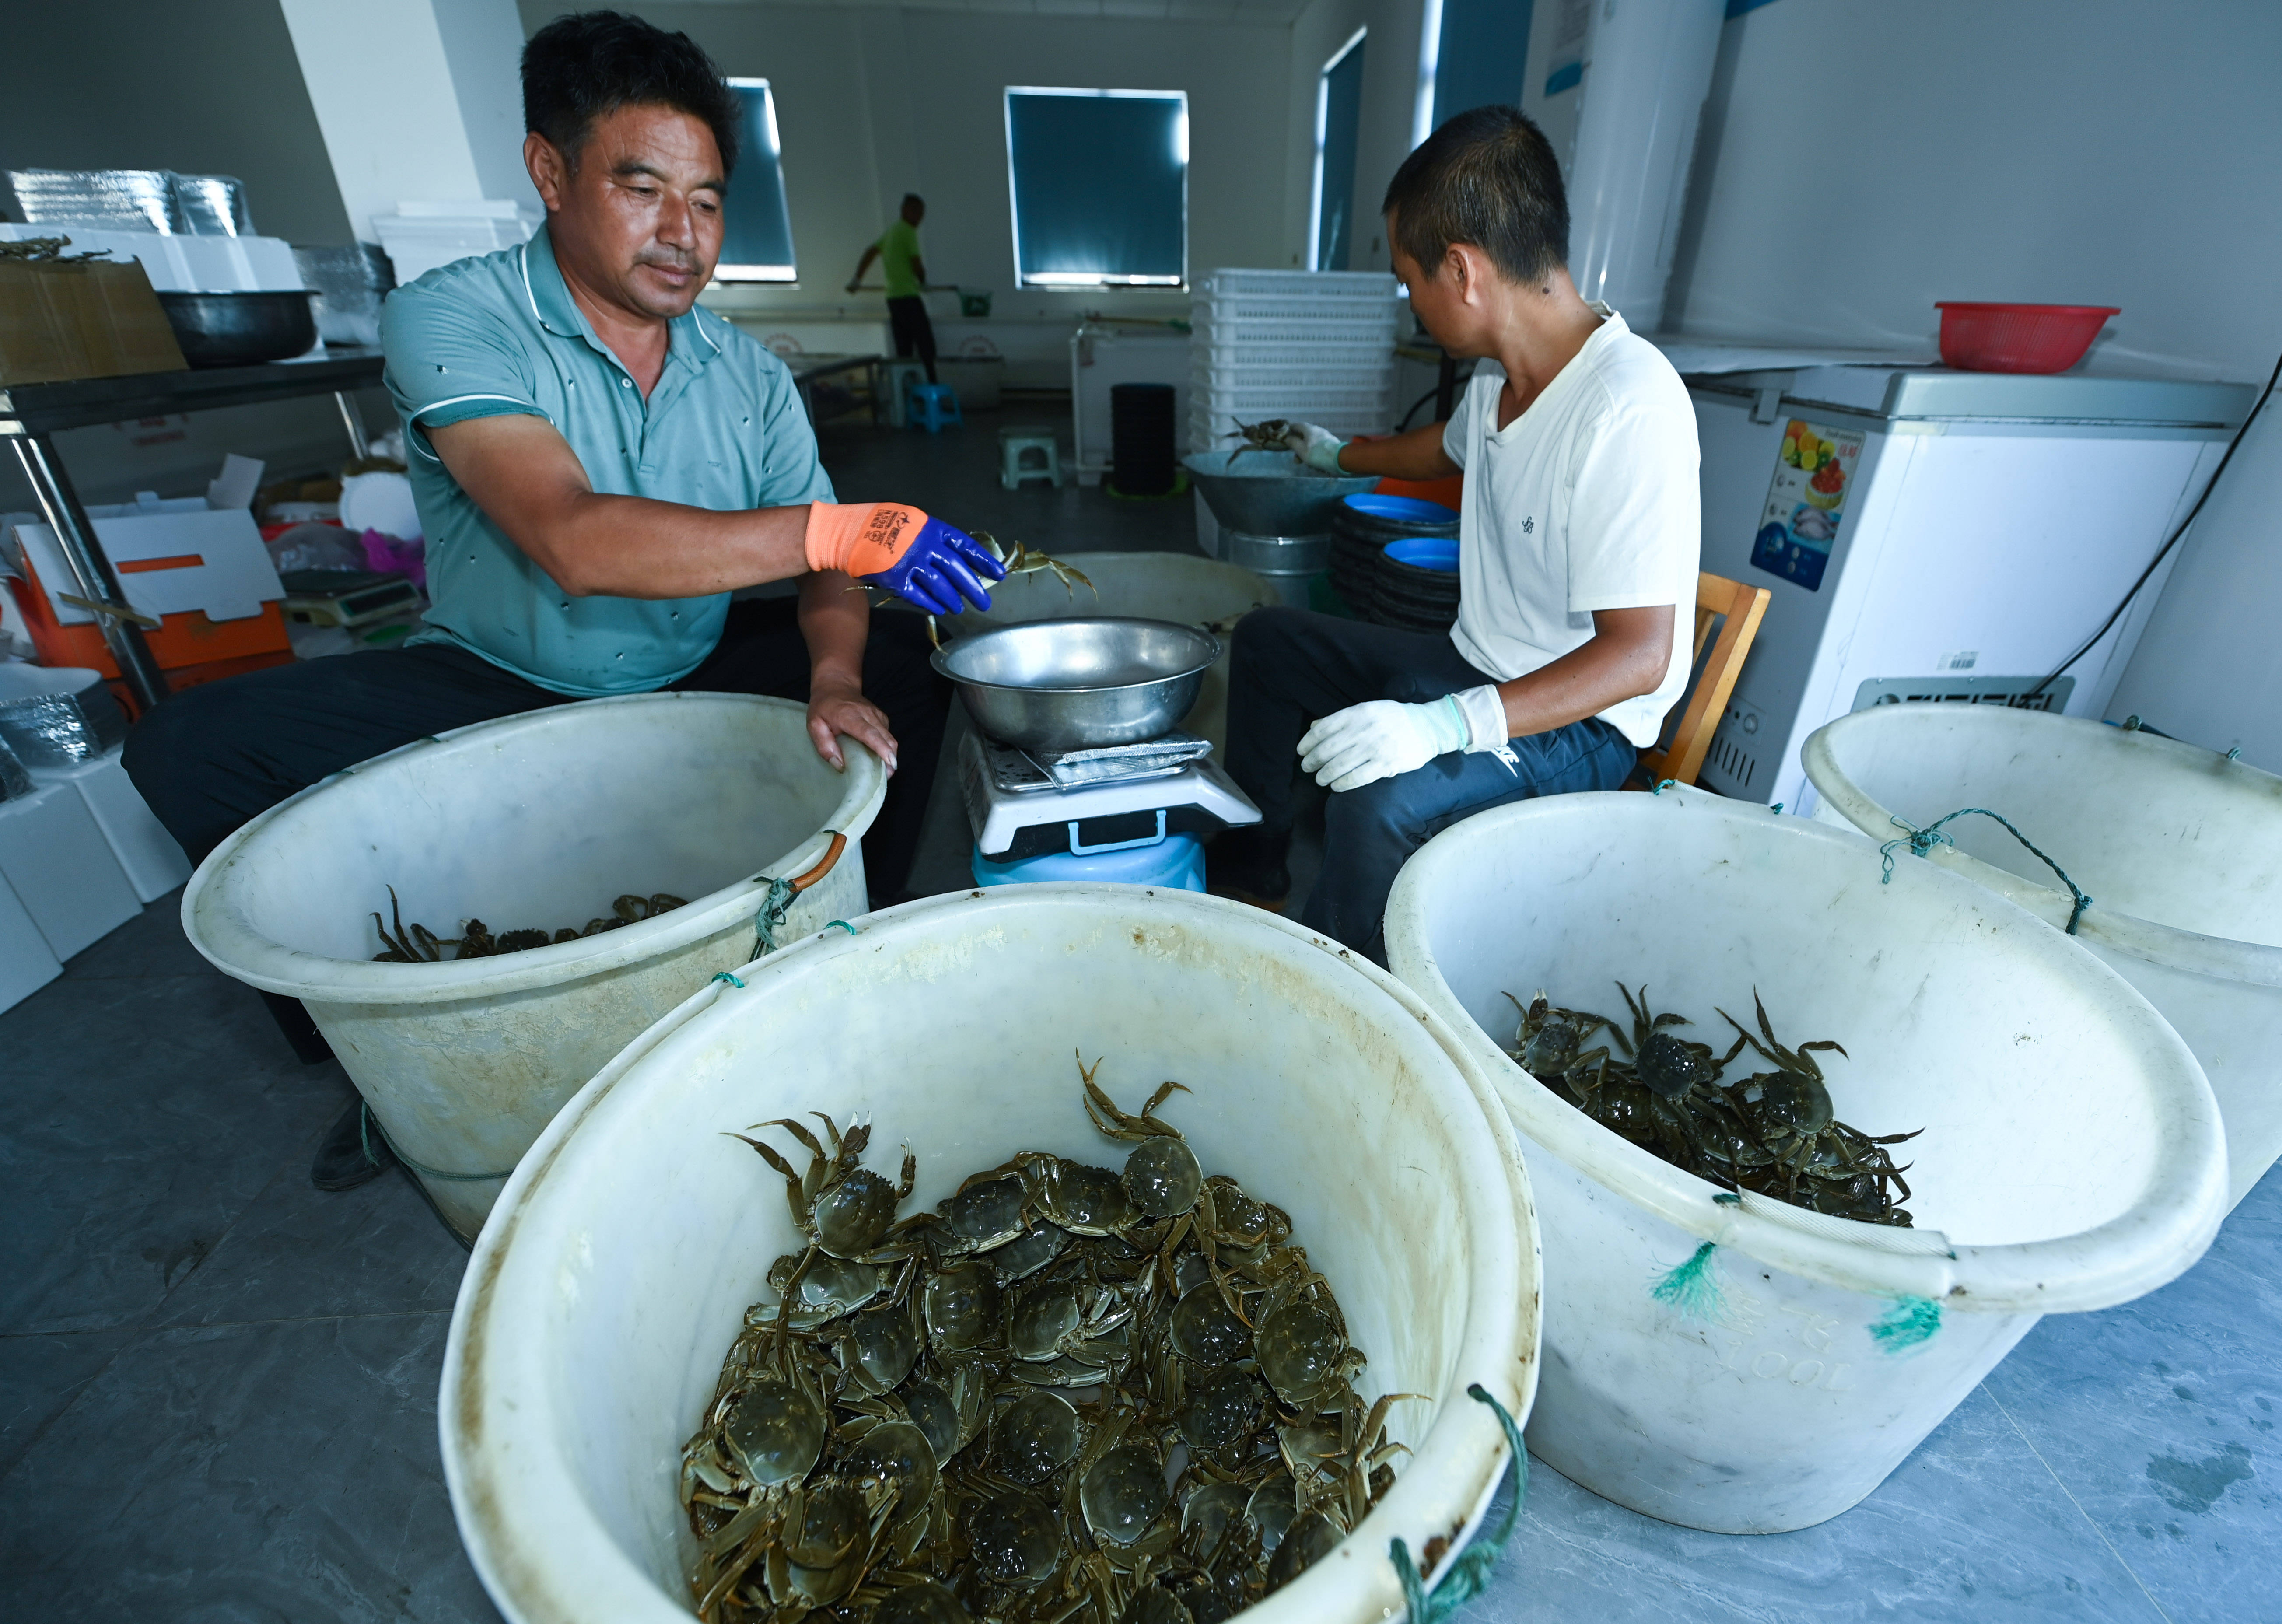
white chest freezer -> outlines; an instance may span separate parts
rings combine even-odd
[[[2044,377],[1954,372],[1937,368],[1834,365],[1773,371],[1688,375],[1702,448],[1703,569],[1770,589],[1772,601],[1700,773],[1704,785],[1730,796],[1811,811],[1799,752],[1805,736],[1834,717],[1875,703],[1916,700],[2029,704],[2081,716],[2100,716],[2173,561],[2068,675],[2032,699],[2035,686],[2099,627],[2193,503],[2255,396],[2248,385],[2073,374]]]

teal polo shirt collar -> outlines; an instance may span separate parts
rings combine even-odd
[[[570,293],[554,254],[548,229],[543,225],[517,252],[523,289],[532,314],[541,329],[555,338],[582,340],[594,353],[623,375],[632,378],[623,361],[601,339]],[[694,373],[720,356],[723,347],[705,331],[695,307],[669,322],[668,366]],[[654,409],[666,403],[667,377],[663,374],[649,402]]]
[[[390,294],[381,311],[386,381],[406,431],[415,497],[424,525],[431,605],[421,641],[449,641],[551,691],[578,696],[658,689],[687,676],[718,643],[729,604],[726,593],[671,601],[565,594],[470,497],[424,442],[423,431],[483,416],[528,413],[553,424],[577,455],[594,491],[718,511],[741,511],[833,500],[799,392],[785,365],[750,337],[700,307],[670,322],[665,366],[647,400],[571,299],[544,231],[523,245],[441,267]]]

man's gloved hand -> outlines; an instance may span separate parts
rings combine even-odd
[[[1446,753],[1494,749],[1506,742],[1502,704],[1494,686],[1485,686],[1424,703],[1372,701],[1353,706],[1318,721],[1300,742],[1302,768],[1327,789],[1339,793],[1415,770]]]
[[[1330,431],[1312,423],[1300,423],[1292,425],[1284,437],[1284,443],[1301,462],[1321,471],[1337,477],[1345,476],[1346,471],[1339,464],[1339,456],[1346,443]]]
[[[890,590],[930,613],[959,613],[966,601],[986,610],[990,602],[984,582],[1004,579],[1005,567],[974,538],[915,508],[898,503],[819,504],[810,506],[805,534],[805,556],[811,570],[842,570],[865,582]]]

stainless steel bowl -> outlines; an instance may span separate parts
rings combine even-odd
[[[1222,652],[1218,640],[1197,626],[1114,616],[1038,620],[958,639],[935,650],[933,665],[958,688],[978,728],[991,739],[1028,750],[1056,752],[1145,741],[1172,730],[1194,704],[1205,674]]]

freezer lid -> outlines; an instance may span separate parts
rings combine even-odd
[[[2251,384],[2213,384],[2195,378],[2120,378],[2086,371],[2039,376],[2022,372],[1951,372],[1948,367],[1882,367],[1838,363],[1712,372],[1681,369],[1692,389],[1711,394],[1758,394],[1774,389],[1788,408],[1823,408],[1916,422],[2123,422],[2194,429],[2237,429],[2258,397]]]
[[[1890,373],[1881,406],[1885,416],[1899,419],[1962,418],[2035,419],[2235,428],[2245,419],[2257,392],[2252,385],[2214,382],[2123,377],[2075,373],[2051,375],[1974,373],[1932,369]]]
[[[2240,424],[2256,397],[2252,385],[2084,374],[2033,375],[1961,372],[1948,369],[1834,365],[1697,377],[1696,387],[1736,394],[1776,388],[1788,406],[1822,407],[1899,420],[2013,420],[2145,424],[2231,430]]]

